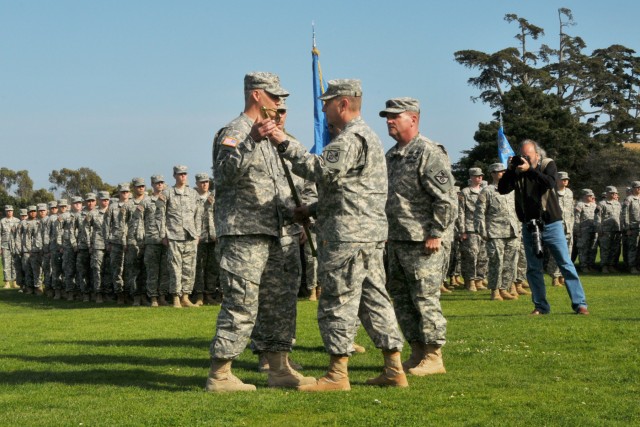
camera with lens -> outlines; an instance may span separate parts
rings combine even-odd
[[[538,258],[543,258],[544,254],[543,249],[542,232],[544,228],[544,223],[539,219],[532,219],[527,224],[527,229],[530,233],[532,238],[533,249],[534,255]]]
[[[531,164],[531,162],[528,156],[514,156],[511,158],[511,162],[510,164],[513,169],[514,169],[519,166],[524,164],[526,162],[530,164]]]

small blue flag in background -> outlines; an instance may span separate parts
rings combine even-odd
[[[317,154],[321,154],[324,148],[329,142],[329,134],[325,114],[322,110],[323,104],[319,98],[325,91],[327,87],[323,79],[322,72],[320,65],[319,58],[320,53],[316,47],[315,42],[315,30],[313,37],[312,60],[313,84],[314,112],[314,145],[310,151],[312,153]]]
[[[508,166],[508,159],[516,155],[509,143],[504,133],[502,119],[502,115],[500,115],[500,126],[498,132],[498,153],[500,161],[503,165]]]

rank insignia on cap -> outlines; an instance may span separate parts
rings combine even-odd
[[[238,142],[239,141],[235,139],[230,137],[226,137],[221,143],[222,145],[234,148],[237,146]]]
[[[331,163],[335,163],[338,162],[340,154],[339,155],[339,151],[327,151],[326,154],[326,160]]]
[[[434,177],[440,184],[445,184],[449,181],[449,177],[445,170],[442,170],[438,172]]]

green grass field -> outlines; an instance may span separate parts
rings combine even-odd
[[[362,330],[357,340],[367,348],[367,353],[353,356],[349,364],[352,392],[315,394],[266,388],[266,375],[256,372],[256,357],[246,350],[234,365],[236,376],[259,387],[256,393],[214,395],[203,392],[208,366],[208,349],[219,307],[206,307],[197,309],[139,308],[60,301],[20,294],[15,290],[0,290],[0,426],[51,425],[79,426],[106,425],[424,425],[640,425],[640,333],[640,276],[583,276],[591,317],[572,315],[565,288],[548,288],[553,311],[549,316],[529,317],[532,305],[527,296],[515,301],[491,302],[486,291],[472,294],[460,290],[443,297],[443,307],[448,320],[448,343],[443,351],[448,374],[430,377],[409,377],[409,389],[381,389],[363,385],[365,379],[379,374],[383,358]],[[329,358],[324,353],[315,318],[316,302],[299,301],[298,342],[292,357],[304,366],[306,375],[322,376]]]

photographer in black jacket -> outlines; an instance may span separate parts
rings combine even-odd
[[[550,306],[546,298],[542,254],[542,246],[547,247],[554,258],[565,280],[567,291],[571,299],[572,308],[577,314],[588,315],[586,300],[583,288],[574,265],[570,258],[563,229],[562,214],[556,191],[556,180],[557,168],[553,160],[545,158],[546,154],[535,141],[528,139],[522,142],[520,149],[520,156],[513,157],[507,170],[498,184],[498,191],[503,195],[515,190],[516,213],[523,226],[523,239],[527,263],[527,277],[532,293],[532,299],[535,307],[531,315],[549,314]]]

